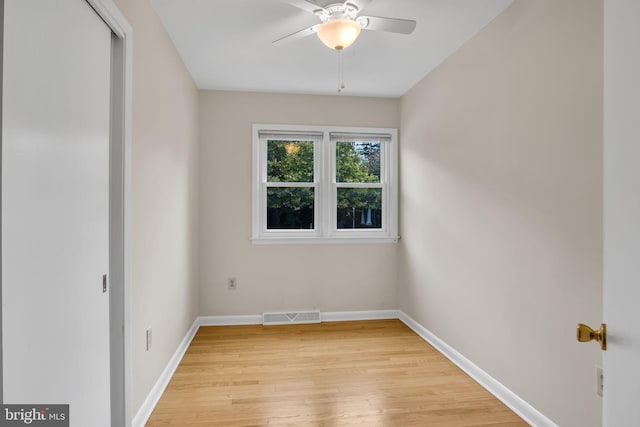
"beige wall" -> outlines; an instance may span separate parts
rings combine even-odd
[[[251,235],[251,201],[252,123],[399,127],[398,99],[357,98],[353,97],[265,94],[213,91],[202,91],[200,95],[200,128],[201,142],[200,165],[201,230],[200,253],[200,315],[228,315],[259,314],[265,311],[300,309],[318,309],[322,311],[393,309],[397,308],[395,260],[397,244],[289,245],[252,245],[249,240]],[[226,282],[229,277],[237,277],[237,291],[228,291]]]
[[[133,392],[132,411],[136,413],[197,315],[197,228],[198,222],[197,199],[198,105],[196,88],[148,0],[115,0],[118,6],[134,29],[133,69],[132,213],[132,323],[133,355],[132,368]],[[145,329],[153,328],[153,347],[148,353],[145,348]]]
[[[401,99],[401,233],[399,275],[399,307],[562,427],[601,426],[601,399],[595,393],[595,366],[601,364],[601,353],[595,344],[577,344],[574,327],[579,321],[598,326],[601,322],[602,284],[602,171],[603,9],[601,0],[518,0]]]

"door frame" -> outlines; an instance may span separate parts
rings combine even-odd
[[[637,165],[640,148],[638,141],[640,130],[636,114],[640,104],[640,92],[637,85],[637,74],[640,69],[640,61],[633,41],[638,39],[637,20],[640,16],[640,6],[636,0],[604,0],[604,116],[603,149],[604,205],[604,233],[603,320],[607,325],[608,350],[603,354],[604,382],[603,411],[603,423],[604,427],[637,426],[640,420],[637,404],[640,394],[640,368],[637,364],[640,342],[637,327],[638,314],[635,304],[640,294],[637,284],[640,277],[636,262],[640,254],[640,229],[638,220],[640,212],[640,197],[637,191],[637,183],[640,176]]]
[[[112,0],[85,0],[95,11],[112,31],[111,66],[111,98],[109,186],[110,190],[109,199],[109,299],[111,423],[113,427],[130,426],[132,421],[132,386],[131,365],[132,357],[131,334],[131,159],[132,111],[132,64],[133,42],[132,28]],[[0,0],[0,100],[2,100],[2,84],[4,32],[4,0]],[[2,267],[1,258],[2,250],[0,246],[0,341],[2,337],[2,282],[1,277]],[[0,351],[0,402],[3,402],[3,376],[2,351]],[[2,186],[1,149],[0,150],[0,195]],[[0,129],[2,125],[2,102],[0,102]],[[0,149],[2,146],[2,135],[0,131]]]

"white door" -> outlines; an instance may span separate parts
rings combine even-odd
[[[640,2],[636,0],[605,0],[605,47],[604,166],[604,321],[607,325],[608,339],[607,349],[604,353],[604,389],[603,414],[605,427],[640,427],[640,323],[640,47]]]
[[[110,397],[108,293],[103,293],[102,278],[109,268],[108,250],[109,138],[111,31],[84,0],[5,0],[2,155],[2,332],[4,404],[70,404],[70,426],[75,427],[110,426]]]

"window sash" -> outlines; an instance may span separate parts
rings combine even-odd
[[[331,152],[330,161],[331,186],[330,203],[330,218],[329,231],[331,236],[340,237],[351,237],[356,238],[366,236],[389,235],[389,223],[390,219],[389,210],[388,183],[390,182],[388,174],[390,168],[388,163],[390,158],[389,149],[392,137],[388,134],[331,132],[329,148]],[[370,189],[382,189],[381,202],[381,228],[338,228],[338,190],[341,188]],[[380,182],[338,182],[337,170],[338,166],[337,159],[337,146],[339,142],[356,143],[380,143]]]
[[[272,131],[261,131],[258,133],[259,139],[260,164],[261,198],[260,196],[261,235],[264,236],[270,235],[275,236],[290,236],[295,235],[307,237],[319,237],[320,203],[318,184],[319,182],[319,173],[321,173],[319,152],[322,144],[323,133],[319,132],[291,131]],[[314,229],[282,229],[268,228],[268,188],[314,188],[313,215]],[[268,143],[275,140],[280,141],[303,142],[312,141],[314,148],[313,182],[272,182],[268,181]]]
[[[284,187],[307,188],[317,188],[319,184],[311,182],[263,182],[262,184],[267,188],[276,187],[280,187],[280,188]]]

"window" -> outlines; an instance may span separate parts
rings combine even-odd
[[[384,128],[358,128],[278,125],[253,125],[253,222],[252,239],[253,243],[377,242],[397,242],[397,130]]]

